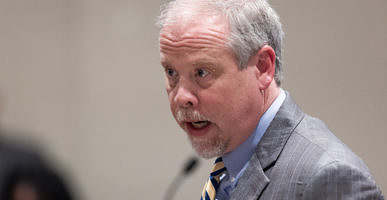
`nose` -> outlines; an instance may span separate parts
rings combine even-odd
[[[198,100],[196,96],[190,90],[185,87],[179,86],[181,87],[178,87],[176,94],[173,100],[178,106],[183,108],[196,107],[198,103]]]

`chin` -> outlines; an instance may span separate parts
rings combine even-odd
[[[222,153],[221,151],[216,149],[217,150],[206,150],[195,148],[194,145],[192,145],[195,150],[196,154],[200,157],[204,159],[210,159],[222,156],[223,155],[223,151]]]
[[[222,156],[224,155],[228,147],[229,141],[224,138],[218,135],[210,138],[206,137],[195,137],[189,136],[190,144],[191,142],[192,147],[200,157],[205,159],[209,159]]]

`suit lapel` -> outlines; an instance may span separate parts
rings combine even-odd
[[[248,166],[238,181],[237,187],[235,188],[231,194],[230,200],[239,200],[244,199],[248,200],[253,199],[257,199],[258,197],[262,192],[268,183],[270,182],[268,178],[265,174],[256,154],[253,154]]]
[[[270,181],[265,172],[269,168],[274,164],[280,154],[286,143],[286,142],[293,131],[298,124],[303,118],[304,114],[286,91],[286,98],[257,146],[255,152],[249,161],[249,164],[245,171],[239,180],[237,186],[231,194],[230,200],[247,199],[257,199]]]
[[[257,155],[263,169],[265,170],[275,162],[283,149],[289,137],[295,128],[300,122],[303,118],[304,114],[301,110],[296,104],[290,96],[288,92],[286,92],[286,97],[284,101],[276,115],[258,144],[255,152]]]

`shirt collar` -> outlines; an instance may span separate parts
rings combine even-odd
[[[256,128],[254,132],[240,145],[234,150],[222,156],[225,166],[228,172],[232,178],[236,178],[240,176],[240,173],[251,157],[255,149],[263,135],[278,111],[280,107],[285,99],[286,95],[284,91],[280,87],[280,92],[278,96],[271,105],[266,112],[262,115]]]

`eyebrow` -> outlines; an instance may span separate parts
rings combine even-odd
[[[202,65],[207,66],[215,66],[216,64],[214,60],[206,59],[200,59],[202,60],[195,61],[193,64],[193,66],[204,66]]]
[[[172,66],[168,63],[169,62],[164,61],[162,63],[161,61],[161,65],[163,68],[167,68]]]

